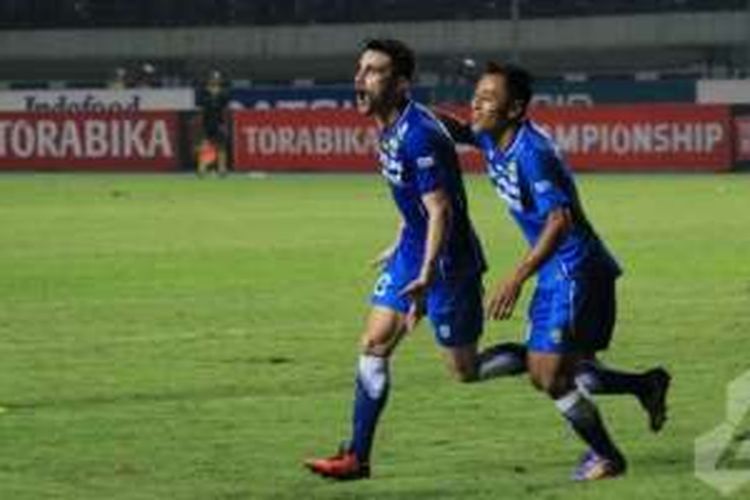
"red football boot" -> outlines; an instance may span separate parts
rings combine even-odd
[[[370,471],[369,464],[361,463],[354,452],[343,450],[332,457],[306,460],[304,464],[310,471],[323,477],[341,481],[362,479],[370,477]]]

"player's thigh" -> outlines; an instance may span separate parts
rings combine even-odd
[[[431,287],[427,297],[427,314],[431,323],[436,342],[445,349],[457,353],[451,356],[463,365],[472,350],[476,350],[476,345],[483,332],[482,284],[480,276],[470,276],[453,279],[444,279],[436,280]]]
[[[476,380],[477,376],[477,344],[474,342],[466,345],[450,347],[444,347],[442,351],[445,363],[451,375],[457,380],[461,382],[471,382]]]
[[[363,333],[362,332],[361,344],[363,352],[374,355],[388,357],[395,348],[405,332],[405,314],[387,307],[375,305],[371,309],[368,315]]]
[[[574,388],[575,372],[580,361],[595,359],[596,352],[601,345],[595,341],[601,338],[594,329],[577,326],[582,315],[595,313],[592,309],[593,304],[585,304],[581,299],[590,296],[591,289],[584,289],[588,294],[583,296],[577,282],[564,280],[554,286],[545,286],[537,287],[530,303],[527,345],[528,351],[528,370],[531,381],[536,388],[554,397],[561,396]]]
[[[572,336],[577,350],[582,351],[595,352],[607,349],[613,336],[617,313],[616,294],[616,281],[611,278],[588,278],[577,283],[572,301],[573,317],[571,323]]]
[[[414,264],[408,257],[402,245],[399,245],[383,268],[375,282],[370,298],[370,303],[374,311],[378,311],[375,316],[388,315],[379,313],[385,310],[398,313],[403,317],[408,313],[412,302],[400,292],[406,285],[413,280],[417,272],[414,268]]]
[[[583,278],[579,279],[563,279],[536,287],[529,308],[529,326],[527,344],[530,351],[561,354],[566,353],[593,353],[607,348],[612,335],[615,315],[614,284],[613,280],[603,279]]]

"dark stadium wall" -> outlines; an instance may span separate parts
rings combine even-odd
[[[213,27],[168,28],[3,30],[0,36],[0,80],[31,79],[101,78],[124,61],[161,61],[189,73],[208,64],[220,64],[235,78],[263,82],[304,78],[343,81],[351,78],[352,64],[363,37],[385,35],[402,39],[411,44],[418,54],[422,73],[440,74],[447,58],[471,56],[478,60],[488,58],[507,58],[517,52],[536,74],[559,74],[570,71],[584,71],[592,74],[682,68],[740,67],[747,48],[747,18],[745,10],[707,12],[670,12],[630,15],[585,16],[560,19],[523,19],[517,40],[512,37],[513,25],[509,20],[476,18],[467,20],[344,24],[310,24],[293,26]]]

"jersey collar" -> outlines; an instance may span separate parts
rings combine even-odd
[[[394,123],[384,129],[381,134],[381,137],[385,137],[391,134],[395,131],[398,131],[402,124],[405,120],[411,109],[415,102],[409,99],[408,99],[400,114]]]
[[[525,134],[528,124],[528,120],[524,118],[519,124],[519,126],[511,143],[507,149],[503,150],[499,147],[498,148],[503,156],[507,156],[511,155],[515,150]]]
[[[515,134],[511,143],[506,149],[504,149],[496,143],[494,137],[488,133],[483,133],[479,134],[479,141],[489,153],[490,160],[498,160],[503,161],[516,150],[526,132],[528,120],[524,119],[519,125],[519,127]]]

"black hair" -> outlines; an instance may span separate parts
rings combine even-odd
[[[485,64],[484,75],[498,75],[504,77],[506,84],[506,89],[511,100],[520,102],[523,114],[532,98],[533,92],[533,78],[529,72],[523,68],[519,66],[511,64],[502,64],[494,61],[490,61]]]
[[[413,50],[404,43],[398,40],[392,39],[368,39],[363,45],[362,51],[371,50],[384,53],[390,57],[395,75],[403,77],[410,81],[413,79],[416,64]]]

